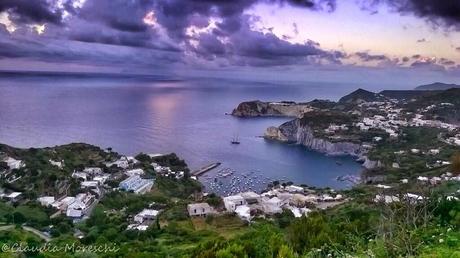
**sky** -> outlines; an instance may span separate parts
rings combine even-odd
[[[460,83],[460,0],[221,0],[0,0],[0,70],[16,70],[153,74],[193,76],[233,77],[239,78],[304,81],[318,81],[375,82],[399,85],[429,83],[436,81]]]

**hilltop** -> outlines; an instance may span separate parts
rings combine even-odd
[[[430,90],[445,90],[453,88],[460,88],[460,85],[454,84],[448,84],[439,82],[435,82],[435,83],[424,85],[419,86],[414,89],[417,90],[425,90],[423,91]]]

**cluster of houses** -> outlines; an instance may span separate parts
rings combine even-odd
[[[411,193],[404,193],[406,194],[394,195],[377,194],[373,200],[374,202],[379,203],[383,203],[387,204],[395,202],[407,201],[410,203],[416,203],[422,201],[426,199],[426,197],[417,194]],[[446,181],[456,181],[460,182],[460,175],[456,176],[449,172],[448,172],[438,176],[429,177],[423,176],[419,176],[416,178],[416,182],[422,184],[434,186]],[[379,184],[375,186],[384,190],[392,189],[394,187],[387,185]],[[448,200],[459,200],[459,198],[453,195],[447,197]],[[403,184],[408,184],[410,180],[406,179],[402,179],[401,182]],[[460,194],[460,190],[458,190],[456,194]]]
[[[184,177],[185,173],[184,171],[176,171],[178,172],[172,171],[169,167],[165,166],[162,166],[154,162],[151,164],[154,169],[155,172],[162,175],[162,176],[176,178],[176,179],[180,179]]]
[[[88,167],[80,171],[75,171],[71,174],[73,178],[80,180],[80,187],[83,192],[75,196],[69,196],[65,195],[58,199],[53,196],[42,196],[37,199],[43,206],[52,207],[69,217],[75,219],[80,219],[88,215],[92,208],[103,195],[106,190],[111,188],[104,184],[110,179],[112,179],[113,175],[105,173],[101,167]],[[104,164],[109,167],[115,166],[123,170],[123,174],[128,177],[119,183],[119,189],[139,194],[143,194],[151,190],[154,183],[154,179],[145,179],[141,177],[146,173],[141,168],[131,168],[139,162],[133,157],[127,157],[123,156],[114,162]],[[50,164],[62,168],[63,161],[54,161],[50,160]]]
[[[409,120],[404,117],[410,113],[404,112],[402,108],[397,107],[397,101],[388,101],[384,102],[364,102],[358,106],[367,110],[375,110],[386,115],[375,115],[368,117],[363,117],[362,121],[354,124],[357,127],[362,131],[367,131],[370,129],[379,129],[388,133],[390,137],[397,138],[399,134],[399,128],[409,126],[422,127],[420,126],[441,128],[451,131],[458,129],[457,125],[447,123],[436,120],[429,120],[423,119],[423,114],[419,114],[432,109],[437,105],[432,105],[418,111],[421,113],[415,115],[412,119]],[[330,127],[325,131],[329,131],[332,129],[338,130],[337,126]],[[440,106],[454,105],[450,103],[441,103]],[[456,138],[451,140],[455,142]],[[359,113],[359,111],[354,111]],[[459,139],[458,143],[460,143]]]
[[[317,194],[313,191],[299,186],[291,185],[285,187],[279,186],[261,194],[253,192],[244,192],[229,196],[223,198],[225,212],[234,213],[243,220],[249,221],[255,216],[273,215],[282,212],[284,208],[289,210],[293,213],[295,217],[300,217],[307,214],[311,211],[310,207],[324,208],[328,206],[321,205],[321,203],[327,203],[331,206],[344,202],[344,197],[339,194]],[[204,216],[219,213],[207,203],[192,203],[187,206],[188,213],[191,217],[200,216]]]
[[[52,207],[56,209],[60,213],[66,214],[67,217],[75,219],[80,219],[87,215],[90,211],[97,203],[97,196],[91,193],[87,192],[78,194],[74,197],[72,196],[65,196],[56,200],[54,196],[46,196],[40,197],[36,200],[42,205],[48,207]]]
[[[419,114],[417,114],[416,113],[415,118],[413,118],[410,124],[411,126],[415,126],[420,127],[418,126],[432,127],[446,129],[450,131],[453,131],[457,129],[459,127],[455,125],[443,122],[436,120],[427,120],[423,119],[423,115]]]
[[[98,167],[90,167],[86,168],[82,171],[75,171],[72,173],[72,177],[81,180],[80,185],[81,189],[86,189],[94,192],[99,195],[101,194],[101,190],[100,187],[102,187],[106,181],[110,178],[110,174],[103,173],[102,169]]]

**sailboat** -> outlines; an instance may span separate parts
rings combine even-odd
[[[239,138],[238,135],[234,135],[236,136],[232,139],[231,144],[240,144]]]

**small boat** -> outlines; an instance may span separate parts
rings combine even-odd
[[[231,144],[240,144],[239,138],[237,134],[233,139],[232,138]]]

